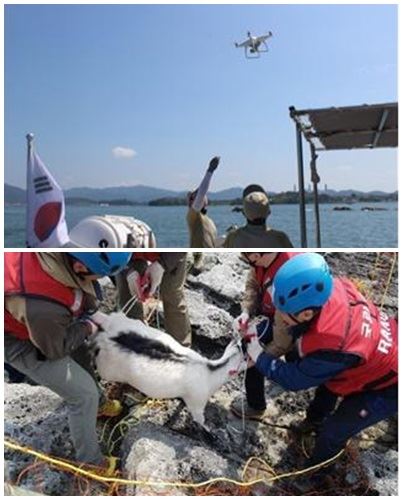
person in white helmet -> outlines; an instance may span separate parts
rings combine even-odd
[[[69,233],[70,242],[65,246],[72,247],[95,248],[154,248],[157,244],[153,233],[149,226],[143,222],[132,217],[106,215],[104,216],[94,216],[88,217],[79,222]]]

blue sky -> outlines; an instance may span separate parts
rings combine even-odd
[[[296,151],[294,126],[288,115],[288,107],[306,108],[397,101],[397,7],[393,5],[104,5],[6,5],[5,10],[5,181],[25,188],[26,132],[35,133],[37,151],[63,187],[86,186],[94,187],[143,184],[174,189],[190,189],[198,183],[211,156],[222,155],[222,162],[212,184],[212,191],[257,182],[274,191],[291,189],[296,182]],[[391,191],[397,189],[397,152],[391,149],[320,153],[319,170],[323,182],[333,189],[354,188],[365,190],[379,189]],[[246,60],[241,49],[235,49],[233,42],[243,40],[248,29],[257,34],[271,30],[274,36],[270,43],[270,51],[258,60]]]

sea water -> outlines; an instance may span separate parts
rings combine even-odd
[[[325,204],[320,206],[322,247],[353,248],[396,248],[398,244],[398,204],[394,202],[384,203],[357,203],[350,206],[350,211],[336,211],[332,209],[337,205]],[[186,221],[186,207],[182,206],[161,207],[141,206],[80,206],[66,205],[66,217],[69,229],[86,216],[111,214],[131,216],[145,221],[154,231],[159,247],[187,247],[189,239]],[[273,205],[269,223],[272,227],[286,231],[295,247],[300,246],[299,205]],[[25,247],[25,206],[5,206],[5,247]],[[220,235],[233,225],[244,225],[244,218],[239,212],[232,212],[232,207],[228,205],[222,206],[210,206],[208,212],[216,224]],[[306,209],[308,240],[308,246],[315,246],[315,228],[313,207],[308,205]],[[362,207],[371,207],[387,209],[379,211],[361,211]]]

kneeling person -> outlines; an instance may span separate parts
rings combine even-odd
[[[128,263],[130,253],[122,252],[116,253],[102,252],[50,253],[42,252],[34,253],[6,252],[4,280],[5,298],[5,329],[4,343],[5,361],[14,368],[39,384],[47,387],[61,397],[67,404],[70,432],[78,461],[104,467],[108,465],[99,445],[96,430],[96,419],[100,412],[99,404],[100,392],[86,345],[86,339],[98,331],[98,323],[103,320],[104,314],[95,310],[97,305],[97,297],[100,290],[96,279],[121,271]],[[103,408],[103,414],[121,412],[116,400]],[[106,472],[110,471],[111,459]]]
[[[396,414],[398,410],[398,326],[395,319],[390,318],[370,301],[364,298],[352,282],[344,278],[333,278],[323,256],[307,253],[293,258],[282,266],[274,280],[274,304],[286,323],[290,325],[290,332],[296,339],[301,359],[295,362],[285,362],[265,353],[256,337],[248,344],[248,351],[257,369],[265,376],[287,389],[294,391],[318,387],[316,395],[307,412],[306,426],[317,430],[315,447],[308,465],[316,465],[336,456],[345,446],[348,440],[362,430]],[[339,397],[343,401],[336,407]]]

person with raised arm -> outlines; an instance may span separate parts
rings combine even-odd
[[[190,237],[190,248],[213,248],[216,246],[217,234],[216,226],[212,219],[207,215],[208,199],[207,195],[212,177],[220,162],[220,157],[216,156],[211,159],[208,168],[202,181],[197,189],[188,193],[188,207],[187,220]]]

